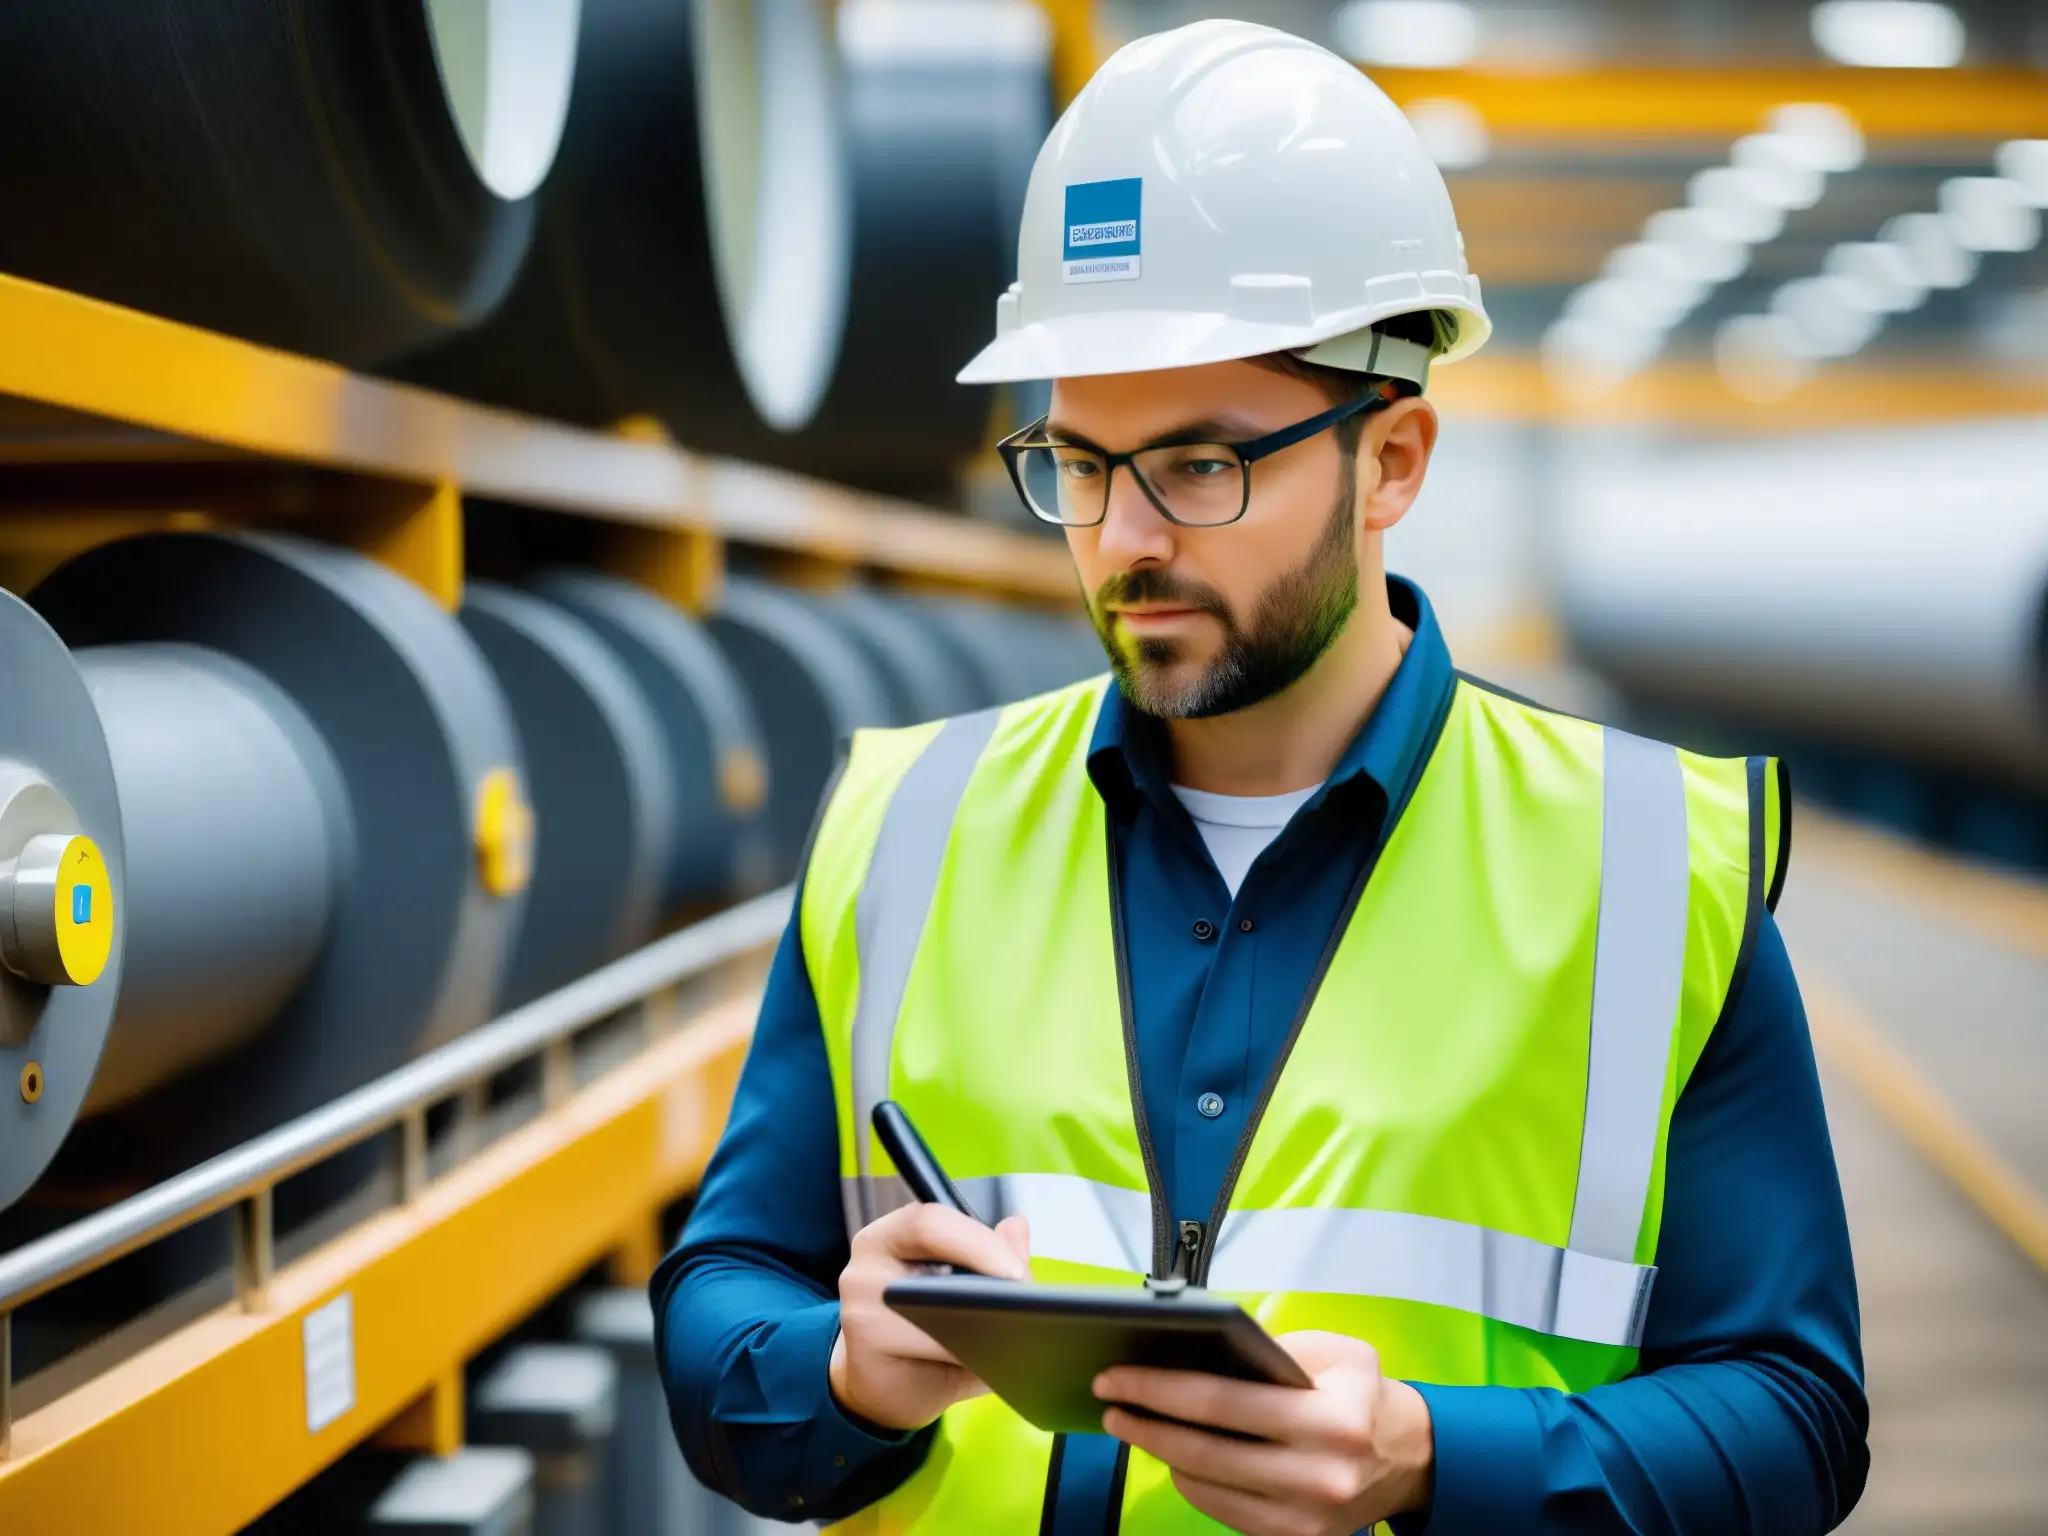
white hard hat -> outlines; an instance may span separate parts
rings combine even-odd
[[[1017,282],[997,302],[997,336],[957,377],[962,383],[992,383],[1174,368],[1293,350],[1312,362],[1425,383],[1430,360],[1457,361],[1483,345],[1491,330],[1441,174],[1400,109],[1356,67],[1304,39],[1256,24],[1216,19],[1137,39],[1107,60],[1055,125],[1034,163],[1021,223]],[[1435,316],[1432,347],[1380,334],[1375,323],[1416,312]]]

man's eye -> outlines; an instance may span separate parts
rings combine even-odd
[[[1232,467],[1229,461],[1215,458],[1198,458],[1184,462],[1181,472],[1197,478],[1211,477],[1225,473]]]
[[[1099,472],[1099,467],[1094,461],[1087,459],[1070,459],[1061,462],[1061,470],[1066,477],[1074,479],[1090,478]]]

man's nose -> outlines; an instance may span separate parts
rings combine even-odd
[[[1175,527],[1152,503],[1129,465],[1118,465],[1111,473],[1107,493],[1108,501],[1098,546],[1103,555],[1128,568],[1146,560],[1170,561],[1175,549]]]

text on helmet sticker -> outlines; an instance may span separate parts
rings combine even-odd
[[[1067,185],[1066,189],[1062,275],[1065,283],[1129,280],[1140,277],[1142,177]]]

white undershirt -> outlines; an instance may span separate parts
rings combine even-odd
[[[1173,792],[1187,810],[1234,899],[1250,866],[1286,825],[1298,809],[1314,795],[1321,786],[1270,796],[1231,796],[1174,786]]]

